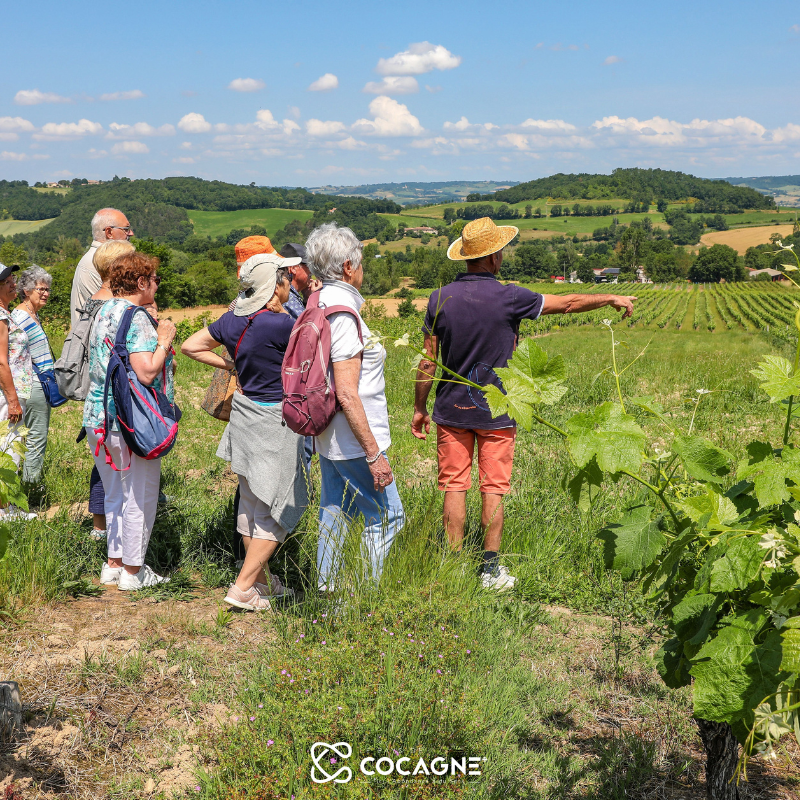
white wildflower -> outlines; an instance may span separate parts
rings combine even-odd
[[[409,333],[407,332],[399,339],[395,340],[394,345],[396,347],[405,347],[409,346]]]
[[[370,350],[380,345],[383,338],[379,331],[373,331],[370,336],[367,340],[364,346],[364,350]]]
[[[769,552],[763,564],[768,568],[777,569],[780,565],[780,560],[787,555],[788,551],[782,540],[779,536],[777,529],[773,528],[768,532],[762,535],[759,541],[759,546]]]
[[[703,389],[699,389],[695,392],[699,395],[703,395],[711,393],[710,390]]]

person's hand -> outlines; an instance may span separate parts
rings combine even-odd
[[[322,281],[316,278],[311,277],[306,287],[302,292],[305,301],[308,301],[308,299],[312,293],[322,288]]]
[[[624,319],[631,316],[633,312],[633,304],[638,298],[634,296],[612,296],[610,304],[615,310],[625,310],[622,319]]]
[[[385,488],[393,482],[393,476],[392,471],[387,460],[382,453],[379,458],[374,462],[368,465],[374,481],[374,487],[377,492],[383,492]]]
[[[430,431],[431,418],[427,411],[428,410],[422,411],[415,409],[412,418],[411,427],[413,435],[418,439],[425,440],[427,435]]]
[[[8,405],[8,419],[10,423],[15,423],[20,422],[23,416],[22,407],[17,397],[12,400],[9,400]]]
[[[165,319],[159,323],[157,344],[162,346],[169,350],[176,335],[176,327],[174,322],[170,319]]]

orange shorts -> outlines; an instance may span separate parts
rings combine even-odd
[[[516,428],[505,428],[493,430],[474,430],[451,427],[437,424],[438,475],[439,489],[443,491],[465,491],[471,488],[471,470],[475,443],[477,439],[480,492],[503,495],[509,492],[515,445]]]

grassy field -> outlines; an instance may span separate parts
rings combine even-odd
[[[18,233],[29,233],[42,227],[52,221],[52,219],[29,221],[25,220],[0,220],[0,235],[5,236],[11,236]]]
[[[311,211],[287,209],[249,209],[236,211],[222,212],[189,210],[188,214],[197,235],[213,237],[223,236],[235,229],[248,228],[253,225],[262,225],[270,235],[279,230],[292,220],[304,220],[313,215]]]
[[[653,666],[659,623],[635,591],[605,569],[595,531],[638,493],[626,479],[612,485],[588,518],[579,513],[561,485],[570,461],[554,434],[541,427],[519,435],[502,558],[519,580],[512,596],[497,598],[478,590],[466,556],[447,556],[441,526],[441,497],[435,486],[436,438],[420,443],[409,431],[413,389],[407,350],[389,345],[386,376],[393,444],[389,454],[408,517],[377,590],[360,582],[356,538],[349,541],[348,564],[337,601],[323,606],[313,593],[317,508],[311,506],[298,529],[273,560],[274,572],[305,596],[265,617],[233,615],[220,602],[234,573],[232,499],[236,480],[214,453],[224,426],[198,409],[211,371],[179,356],[177,399],[184,411],[179,442],[163,464],[162,488],[173,499],[158,515],[147,560],[174,577],[169,585],[134,598],[96,587],[104,547],[86,536],[92,524],[84,509],[91,461],[86,445],[74,443],[82,412],[74,402],[54,411],[45,469],[45,495],[40,520],[14,529],[8,557],[0,565],[0,674],[19,681],[27,715],[23,744],[0,752],[0,789],[12,779],[23,797],[105,798],[194,797],[218,800],[292,798],[469,798],[534,800],[704,797],[700,754],[686,693],[665,690]],[[669,325],[660,330],[630,328],[617,326],[634,353],[650,341],[648,353],[622,380],[626,395],[655,395],[675,421],[687,421],[697,389],[710,389],[695,419],[695,430],[741,458],[743,435],[776,442],[782,421],[748,371],[781,344],[741,328],[714,333]],[[481,778],[429,781],[360,776],[335,788],[311,783],[309,747],[316,742],[350,742],[356,755],[432,757],[461,753],[484,758]],[[611,380],[595,375],[609,364],[608,334],[597,325],[551,328],[539,341],[550,356],[564,356],[571,390],[547,416],[557,423],[614,395]],[[785,738],[776,763],[753,762],[744,797],[794,798],[800,790],[800,751]],[[385,334],[419,336],[420,317],[370,323]],[[469,544],[478,546],[479,501],[475,491],[469,494]]]

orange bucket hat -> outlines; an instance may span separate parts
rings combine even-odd
[[[254,255],[277,253],[268,236],[257,236],[249,236],[239,241],[235,246],[235,256],[237,262],[242,263]]]
[[[450,260],[461,261],[485,257],[502,249],[520,232],[516,226],[497,226],[490,217],[484,217],[469,222],[464,226],[461,237],[453,242],[448,249],[447,256]]]

